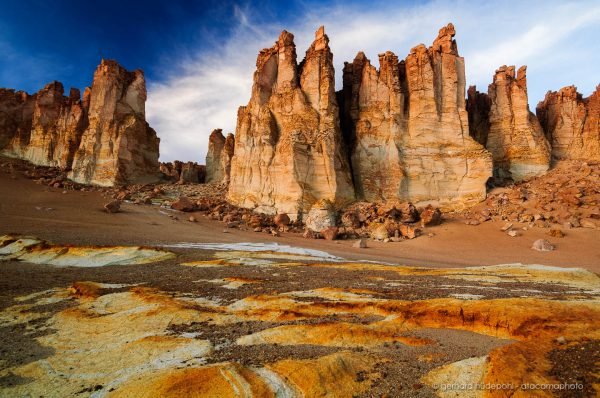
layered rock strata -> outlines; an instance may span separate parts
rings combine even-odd
[[[544,174],[550,167],[550,146],[535,115],[529,111],[527,91],[526,72],[526,66],[522,66],[515,75],[515,66],[502,66],[496,72],[492,84],[487,88],[490,101],[489,121],[490,125],[486,143],[486,147],[492,154],[494,162],[494,176],[502,178],[511,178],[515,181],[519,181]]]
[[[231,166],[231,160],[234,154],[235,144],[235,139],[233,134],[228,134],[227,137],[223,136],[221,129],[214,129],[210,136],[206,160],[206,183],[229,183]]]
[[[583,98],[574,85],[562,88],[557,92],[550,91],[546,94],[545,99],[538,104],[536,111],[539,120],[552,147],[552,157],[558,159],[591,160],[600,161],[600,84],[589,98]]]
[[[349,130],[353,175],[358,197],[370,201],[409,200],[419,203],[434,203],[448,208],[478,202],[485,198],[485,182],[491,175],[491,158],[487,152],[469,136],[467,115],[464,98],[465,90],[464,59],[458,55],[456,43],[453,39],[455,32],[453,24],[443,27],[430,49],[420,45],[412,49],[405,61],[398,61],[398,57],[390,51],[379,55],[379,72],[360,51],[352,63],[345,63],[344,75],[342,119]]]
[[[227,200],[236,205],[268,213],[287,213],[293,218],[308,211],[318,200],[328,200],[338,207],[353,200],[355,196],[347,159],[342,149],[342,141],[334,83],[333,57],[328,44],[329,40],[322,27],[317,30],[314,41],[306,53],[305,59],[298,65],[296,61],[296,51],[292,34],[284,30],[273,47],[261,51],[258,57],[251,98],[248,105],[239,109],[235,140],[235,153],[231,161],[231,175]]]
[[[130,183],[145,183],[157,180],[159,173],[158,155],[159,151],[159,140],[155,132],[145,120],[145,111],[146,91],[144,75],[141,70],[129,72],[114,61],[103,60],[95,72],[89,100],[89,125],[82,136],[81,143],[74,157],[72,169],[69,178],[79,183],[109,186]]]

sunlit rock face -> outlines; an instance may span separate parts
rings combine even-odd
[[[21,156],[29,141],[31,131],[36,95],[30,95],[22,91],[17,91],[10,89],[0,89],[0,149],[4,155],[16,157]]]
[[[493,82],[488,89],[488,93],[491,103],[489,115],[489,133],[487,137],[486,148],[492,153],[494,164],[494,175],[501,178],[512,178],[515,182],[544,174],[550,167],[550,146],[535,115],[529,111],[526,78],[526,66],[522,66],[515,75],[515,66],[502,66],[496,71]]]
[[[483,148],[469,136],[465,97],[464,59],[458,55],[453,24],[449,24],[441,29],[432,46],[428,48],[422,45],[413,48],[405,61],[399,61],[395,54],[388,52],[379,55],[379,72],[361,52],[351,64],[347,63],[344,70],[343,107],[342,118],[344,127],[348,126],[354,182],[358,196],[370,201],[383,201],[397,199],[437,204],[448,208],[481,201],[485,198],[485,182],[491,175],[491,157]]]
[[[574,85],[562,88],[557,92],[550,91],[546,94],[545,99],[538,104],[536,112],[548,140],[552,147],[552,156],[557,159],[600,160],[600,84],[589,98],[583,98]]]
[[[89,125],[83,134],[79,148],[75,154],[72,169],[69,178],[80,183],[108,186],[130,183],[145,183],[157,180],[159,169],[158,157],[159,153],[159,140],[155,132],[145,120],[146,89],[144,76],[141,70],[129,72],[114,61],[104,59],[94,74],[94,80],[89,97]]]
[[[274,46],[259,53],[251,98],[248,105],[239,109],[236,132],[235,153],[231,161],[231,176],[227,200],[234,204],[268,213],[284,212],[293,217],[306,211],[318,200],[331,200],[337,207],[354,200],[354,192],[347,159],[342,149],[342,141],[334,83],[333,56],[328,45],[329,40],[322,27],[316,33],[314,41],[306,53],[305,59],[298,65],[296,61],[296,48],[291,33],[283,31]]]
[[[206,183],[229,183],[231,164],[231,160],[234,154],[235,140],[233,134],[228,134],[227,137],[223,136],[221,129],[214,129],[210,136],[206,161]]]
[[[71,169],[73,158],[87,124],[87,112],[82,103],[79,90],[71,89],[68,97],[64,96],[64,89],[61,83],[56,81],[47,85],[37,93],[34,108],[30,138],[26,148],[22,149],[20,157],[37,165],[58,167],[62,169]]]

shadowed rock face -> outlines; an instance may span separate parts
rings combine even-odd
[[[239,109],[236,132],[235,153],[231,162],[231,177],[227,199],[234,204],[243,207],[256,207],[260,211],[269,213],[284,212],[294,217],[310,209],[311,205],[319,200],[329,200],[340,206],[354,199],[354,193],[348,163],[342,149],[338,110],[334,87],[334,71],[327,37],[322,27],[316,32],[315,39],[299,66],[296,62],[296,51],[292,34],[284,30],[273,47],[261,51],[258,57],[251,99],[248,105]]]
[[[600,160],[600,84],[591,96],[584,99],[574,86],[563,87],[557,92],[550,91],[546,94],[545,99],[538,104],[536,112],[548,140],[552,147],[552,156],[557,159]]]
[[[101,64],[96,70],[89,100],[89,125],[83,134],[79,148],[75,154],[73,165],[69,178],[80,183],[108,186],[129,183],[143,183],[155,181],[158,177],[158,169],[159,139],[145,120],[145,110],[146,92],[144,75],[140,69],[130,73],[114,61],[103,60]]]
[[[481,93],[477,91],[476,86],[470,86],[467,93],[467,108],[469,123],[469,132],[472,138],[485,147],[486,146],[490,128],[489,115],[491,104],[490,97],[485,93]]]
[[[0,149],[5,154],[9,155],[17,149],[27,145],[31,132],[32,122],[36,96],[28,94],[22,91],[17,91],[10,89],[0,89]]]
[[[491,160],[489,154],[468,135],[468,123],[464,97],[465,86],[464,61],[458,54],[456,43],[453,39],[455,32],[453,24],[443,27],[430,49],[420,45],[412,49],[405,61],[399,62],[397,56],[390,52],[379,55],[380,71],[375,70],[363,53],[359,53],[352,64],[346,64],[344,71],[343,108],[342,118],[350,128],[352,169],[358,196],[370,201],[383,201],[397,199],[418,202],[432,202],[447,207],[479,202],[485,198],[485,182],[491,175]]]
[[[224,137],[221,129],[214,129],[209,138],[209,143],[206,161],[206,182],[209,183],[213,182],[220,183],[229,183],[231,164],[231,160],[234,154],[235,140],[233,134],[228,134],[227,137]]]
[[[515,66],[502,66],[496,72],[493,82],[488,89],[491,105],[489,116],[490,129],[487,139],[486,147],[492,154],[494,162],[494,175],[503,178],[509,177],[516,181],[523,180],[544,174],[549,168],[550,162],[550,146],[535,115],[529,111],[526,80],[526,66],[522,66],[515,75]]]

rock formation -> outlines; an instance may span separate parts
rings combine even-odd
[[[544,100],[538,104],[536,111],[539,120],[552,147],[552,156],[557,159],[572,159],[600,161],[600,84],[591,96],[584,99],[574,86],[565,87],[556,92],[549,91],[546,95]]]
[[[95,72],[89,100],[89,125],[82,136],[81,143],[74,157],[72,169],[69,178],[80,183],[108,186],[130,183],[145,183],[158,179],[159,163],[158,165],[159,140],[155,132],[145,120],[145,110],[146,92],[144,75],[140,69],[130,73],[114,61],[103,60]]]
[[[0,149],[5,155],[14,156],[22,153],[22,149],[28,144],[31,131],[36,95],[32,96],[22,91],[17,91],[10,89],[0,89]]]
[[[337,208],[355,198],[347,159],[342,150],[338,110],[334,87],[333,56],[329,48],[328,39],[322,27],[317,30],[314,41],[306,53],[305,59],[298,65],[296,61],[296,51],[292,34],[284,30],[274,46],[259,52],[251,98],[248,105],[239,109],[236,132],[235,153],[231,161],[231,175],[227,200],[236,205],[268,213],[287,213],[292,219],[309,210],[314,203],[320,200],[330,200]]]
[[[213,182],[218,183],[229,183],[231,164],[231,160],[234,154],[235,140],[233,134],[228,134],[227,137],[224,137],[221,129],[215,129],[211,134],[209,138],[209,143],[206,161],[206,182],[209,183]]]
[[[494,176],[502,178],[512,178],[515,182],[544,174],[549,169],[550,161],[550,146],[535,115],[529,111],[526,80],[526,66],[522,66],[515,75],[515,66],[502,66],[496,71],[493,82],[487,89],[491,104],[489,114],[489,132],[486,143],[486,147],[492,154],[494,162]]]
[[[403,200],[426,203],[432,202],[448,208],[478,202],[485,198],[485,183],[491,175],[491,159],[488,153],[468,135],[468,122],[465,107],[465,88],[464,59],[458,55],[456,43],[453,39],[455,32],[453,24],[441,29],[437,38],[429,49],[422,45],[413,48],[405,61],[398,62],[397,56],[390,52],[379,55],[380,71],[371,65],[363,53],[359,53],[352,64],[346,64],[344,71],[343,105],[342,120],[350,129],[352,167],[358,196],[370,201]]]
[[[180,174],[178,182],[183,183],[204,183],[206,175],[206,169],[204,165],[200,165],[194,162],[187,162],[182,165]]]
[[[11,140],[5,147],[3,153],[9,156],[25,159],[37,165],[58,167],[64,170],[70,169],[74,154],[79,144],[81,136],[87,124],[87,117],[77,89],[71,89],[69,97],[64,96],[64,89],[62,83],[54,81],[48,84],[34,96],[29,96],[24,93],[16,93],[21,97],[20,107],[17,113],[20,117],[20,124],[12,122],[13,135]],[[16,120],[12,117],[4,118],[4,123],[8,120]]]
[[[79,145],[84,130],[87,125],[87,112],[80,99],[80,92],[76,89],[71,89],[69,97],[63,96],[64,90],[61,83],[56,81],[47,85],[37,93],[34,110],[32,128],[29,142],[22,157],[37,165],[51,166],[70,170],[75,152]]]

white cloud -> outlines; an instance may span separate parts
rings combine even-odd
[[[376,66],[378,53],[391,49],[402,59],[418,43],[431,44],[439,28],[450,22],[456,26],[459,51],[465,58],[468,84],[476,84],[481,91],[486,91],[496,68],[501,65],[528,65],[528,76],[530,103],[533,108],[549,89],[556,90],[564,85],[576,84],[584,95],[589,95],[600,81],[597,66],[600,62],[597,39],[600,35],[600,4],[592,2],[569,2],[556,1],[534,2],[508,7],[506,2],[447,2],[436,1],[425,4],[409,6],[384,3],[380,5],[341,5],[316,8],[312,6],[296,16],[293,23],[260,20],[258,9],[234,7],[234,13],[238,22],[231,36],[217,47],[184,57],[178,63],[177,72],[160,82],[149,82],[148,119],[161,138],[161,160],[168,161],[177,159],[204,162],[209,134],[215,128],[223,128],[225,132],[234,132],[238,106],[248,103],[256,57],[259,50],[272,45],[282,29],[295,33],[299,62],[312,40],[317,26],[325,25],[334,57],[338,90],[341,86],[341,73],[344,61],[351,61],[359,50],[363,50]]]

